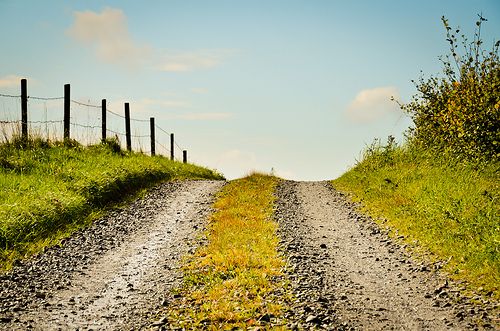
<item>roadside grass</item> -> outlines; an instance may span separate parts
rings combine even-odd
[[[432,255],[437,259],[449,261],[445,267],[455,278],[468,280],[472,290],[489,294],[499,298],[498,286],[500,278],[499,167],[498,163],[476,164],[451,158],[444,155],[437,156],[427,151],[408,146],[403,147],[374,145],[365,152],[362,160],[352,169],[333,182],[334,187],[342,191],[351,193],[355,201],[360,201],[365,211],[379,221],[383,220],[387,226],[399,235],[404,235],[407,242],[416,249],[421,248]]]
[[[38,252],[48,245],[56,243],[62,238],[87,225],[109,208],[153,185],[166,180],[193,178],[222,179],[220,175],[207,169],[190,164],[171,161],[161,156],[152,157],[137,153],[127,153],[122,151],[116,141],[110,139],[104,144],[84,147],[73,141],[62,143],[34,139],[25,144],[16,139],[0,146],[0,269],[9,269],[15,261]]]
[[[184,284],[179,290],[180,298],[170,306],[166,314],[170,325],[187,330],[194,329],[226,330],[235,329],[246,329],[253,326],[265,326],[273,318],[280,318],[284,308],[275,298],[278,293],[282,293],[286,287],[283,271],[286,262],[278,252],[277,224],[273,220],[274,191],[279,179],[274,177],[257,174],[253,174],[248,177],[230,182],[220,191],[214,204],[215,212],[211,215],[206,234],[207,243],[199,248],[186,259]]]

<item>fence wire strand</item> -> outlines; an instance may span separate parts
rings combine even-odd
[[[123,119],[125,119],[125,116],[119,114],[112,111],[108,109],[106,109],[106,112],[110,113]]]
[[[126,136],[126,133],[124,133],[116,131],[110,129],[106,129],[106,131],[117,135]]]
[[[40,97],[32,96],[28,96],[28,99],[41,100],[46,100],[44,101],[53,100],[62,100],[65,98],[63,97]]]
[[[94,105],[81,102],[75,100],[71,100],[72,103],[82,106],[86,107],[90,107],[95,108],[102,109],[102,106],[98,105]]]
[[[49,120],[45,121],[29,121],[26,123],[31,124],[51,124],[62,123],[65,121],[61,120]],[[19,122],[21,122],[20,120]]]
[[[84,125],[76,123],[71,123],[71,125],[83,128],[92,129],[101,129],[101,126],[98,126]]]
[[[168,132],[162,129],[162,128],[155,124],[155,127],[164,133],[168,135],[172,134]]]
[[[65,96],[51,97],[27,96],[27,99],[46,101],[59,100],[64,100]],[[71,103],[84,107],[96,108],[97,109],[102,109],[102,105],[96,105],[78,101],[70,98]],[[43,120],[38,121],[28,121],[27,124],[60,124],[65,122],[62,120]],[[70,125],[86,129],[102,129],[102,127],[97,125],[88,125],[70,122]],[[126,136],[126,133],[106,128],[106,132],[119,136]],[[22,95],[15,95],[3,93],[0,93],[0,97],[21,99]],[[22,123],[22,120],[8,121],[10,120],[0,120],[0,124],[18,124]],[[151,119],[146,119],[130,118],[130,122],[149,123]],[[105,111],[122,119],[126,119],[126,117],[109,109]],[[150,137],[150,135],[132,134],[130,136],[134,138],[141,139]],[[171,149],[167,148],[159,141],[155,139],[155,143],[169,153],[171,153]],[[155,128],[169,136],[172,134],[155,124]],[[175,141],[174,142],[175,146],[181,151],[184,149]]]
[[[160,146],[169,153],[170,153],[170,150],[164,146],[164,145],[159,142],[160,141],[155,140],[155,143],[159,145]]]
[[[0,94],[1,97],[17,98],[19,98],[21,97],[21,95],[14,95],[4,94]]]

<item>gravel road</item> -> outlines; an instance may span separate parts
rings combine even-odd
[[[288,258],[289,272],[293,291],[297,299],[288,310],[287,316],[292,322],[288,327],[303,329],[368,330],[459,330],[492,329],[499,316],[491,316],[494,309],[498,312],[498,304],[479,297],[473,298],[481,304],[473,304],[461,296],[462,286],[447,280],[439,270],[443,263],[426,264],[416,261],[409,256],[404,248],[389,238],[386,232],[370,219],[359,215],[343,195],[335,191],[328,182],[298,182],[284,181],[278,186],[276,218],[280,226],[281,247]]]
[[[123,209],[113,212],[43,253],[17,265],[9,273],[0,275],[0,330],[88,330],[95,329],[128,330],[149,329],[156,326],[169,329],[165,319],[158,320],[156,313],[175,296],[170,290],[180,287],[182,277],[180,269],[181,257],[201,243],[197,237],[204,227],[215,193],[224,185],[224,181],[181,181],[163,184]],[[326,182],[300,182],[282,181],[277,188],[276,218],[278,222],[282,250],[288,261],[288,275],[296,301],[283,300],[290,304],[286,314],[290,329],[363,330],[460,330],[493,329],[498,325],[498,302],[475,296],[475,304],[462,296],[463,285],[448,280],[440,271],[442,263],[427,264],[415,260],[370,219],[357,213],[355,206]]]
[[[203,229],[215,193],[224,185],[224,181],[180,181],[163,184],[122,210],[111,213],[94,223],[90,228],[80,231],[60,245],[49,249],[45,252],[16,266],[8,273],[0,276],[0,330],[75,330],[108,329],[119,330],[148,328],[171,288],[179,285],[182,275],[179,269],[181,256],[193,248],[196,235]]]

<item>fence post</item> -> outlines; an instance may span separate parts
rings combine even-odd
[[[187,163],[187,150],[183,150],[183,163]]]
[[[170,159],[173,160],[174,160],[174,135],[172,132],[170,135]]]
[[[27,104],[27,98],[28,100],[27,91],[27,80],[25,79],[21,79],[21,125],[22,129],[21,131],[22,137],[21,135],[22,140],[27,141],[28,137],[28,125]]]
[[[151,156],[154,156],[155,154],[155,121],[154,117],[151,117],[150,120],[150,130],[151,148]]]
[[[64,140],[66,140],[70,138],[70,89],[70,84],[65,84],[64,87]]]
[[[125,118],[126,136],[126,140],[127,150],[130,152],[132,150],[131,141],[131,137],[130,118],[130,112],[129,103],[125,103]]]
[[[106,99],[102,99],[101,105],[102,111],[102,117],[101,115],[102,121],[102,142],[105,142],[106,138],[107,130],[106,115],[107,111],[106,106]]]

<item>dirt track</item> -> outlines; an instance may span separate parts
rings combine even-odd
[[[287,314],[295,323],[290,327],[350,330],[467,330],[479,328],[492,329],[492,317],[484,307],[471,305],[460,295],[460,284],[451,284],[438,272],[442,263],[429,265],[413,260],[402,247],[395,243],[371,220],[358,214],[350,203],[327,182],[285,182],[278,189],[277,218],[280,224],[283,250],[289,258],[290,276],[297,300]],[[493,308],[495,304],[487,301],[485,308]]]
[[[225,184],[220,181],[188,181],[163,184],[121,211],[111,213],[88,229],[79,232],[59,246],[20,264],[7,274],[0,276],[0,330],[88,330],[92,329],[127,330],[149,329],[159,317],[155,315],[162,305],[168,305],[172,289],[179,285],[182,275],[179,268],[181,257],[191,249],[209,214],[214,193]],[[290,329],[365,330],[456,330],[491,329],[499,316],[491,316],[491,310],[499,303],[485,302],[481,305],[472,305],[461,296],[461,285],[449,283],[439,272],[440,262],[431,265],[415,261],[371,220],[358,214],[352,205],[326,182],[298,182],[282,181],[277,190],[276,218],[280,226],[281,247],[288,260],[288,273],[295,298],[286,313]],[[169,329],[165,319],[156,323],[162,329]]]
[[[112,214],[69,239],[60,247],[54,247],[45,253],[13,269],[9,274],[1,276],[0,289],[2,300],[0,308],[0,330],[71,330],[110,329],[114,330],[141,329],[150,326],[155,314],[172,287],[178,285],[182,275],[179,269],[180,258],[191,248],[196,234],[202,229],[212,201],[213,194],[224,184],[220,181],[188,181],[164,184],[122,211]]]

